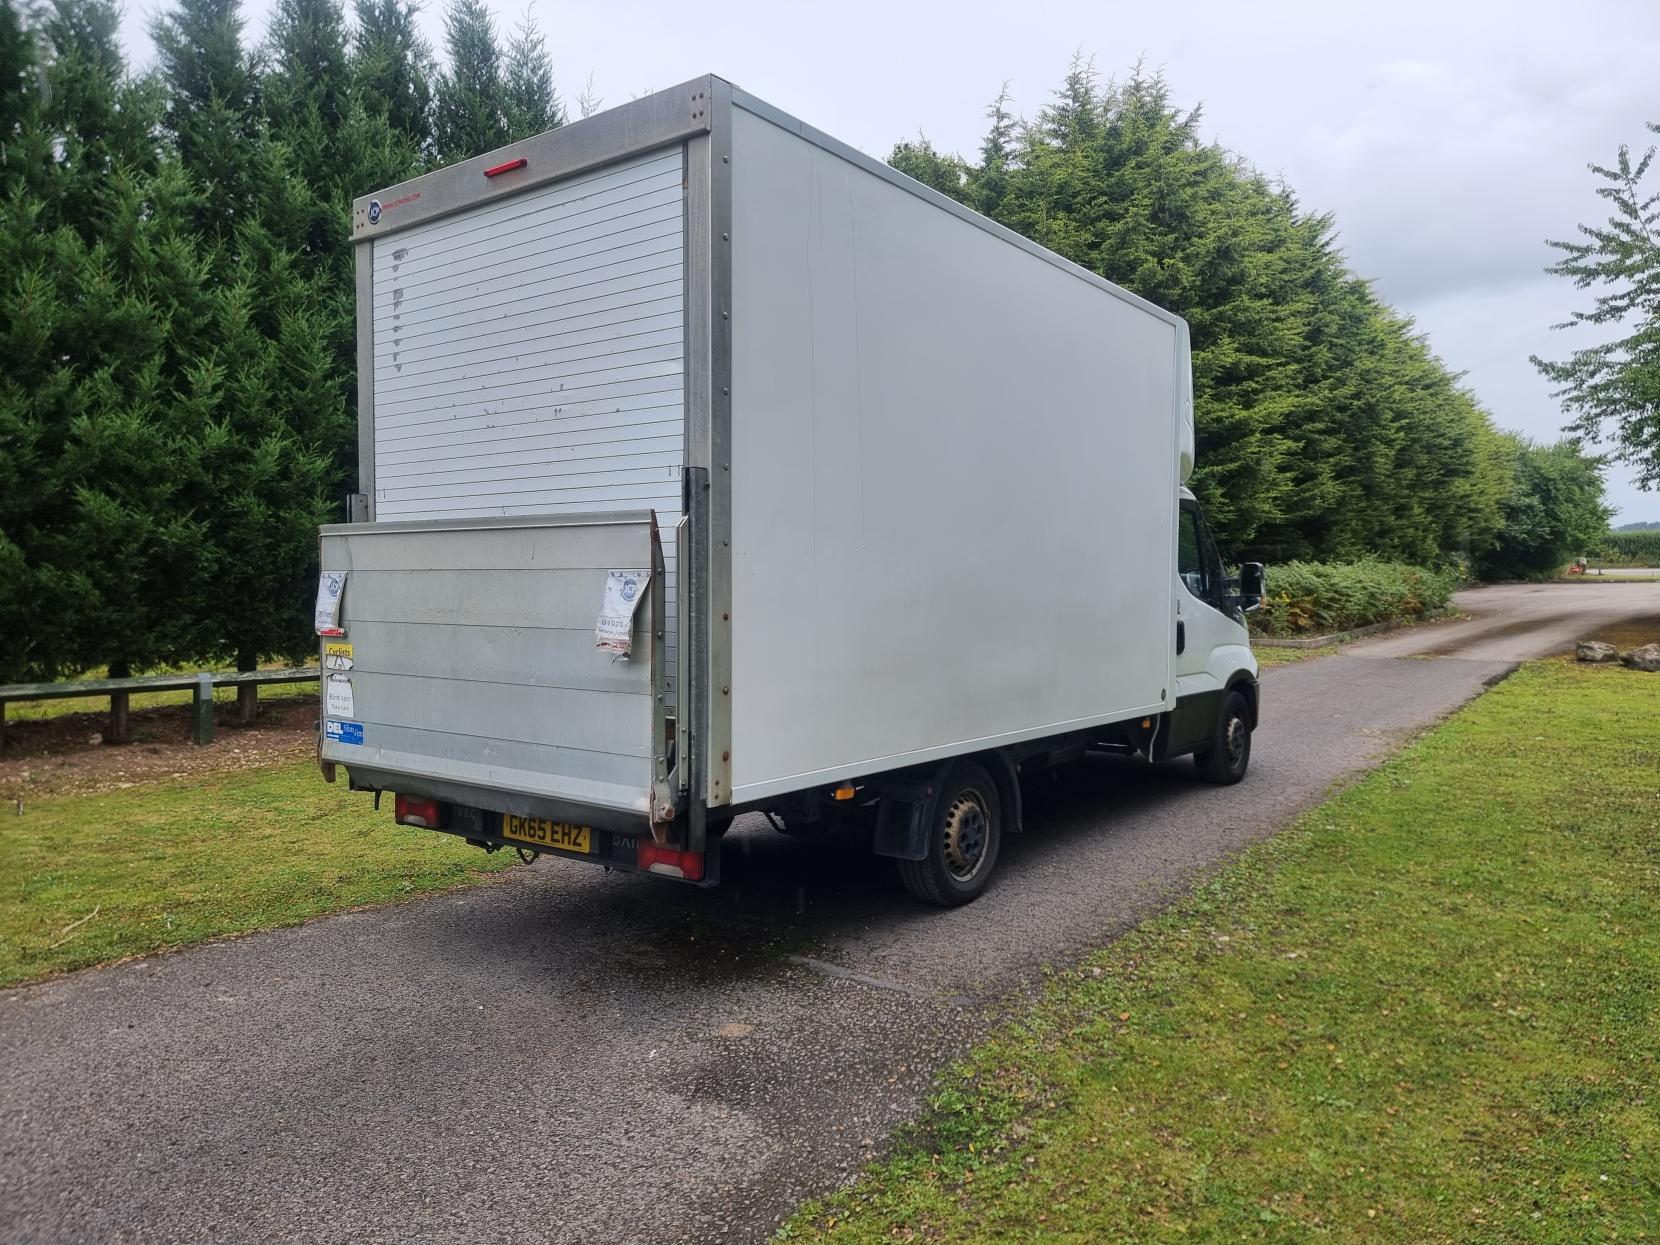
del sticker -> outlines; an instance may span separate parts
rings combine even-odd
[[[324,722],[325,738],[332,742],[354,745],[362,745],[364,741],[363,725],[359,722],[328,719]]]

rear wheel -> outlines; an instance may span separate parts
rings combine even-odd
[[[1248,707],[1243,696],[1237,692],[1229,692],[1225,699],[1214,739],[1207,747],[1194,753],[1194,762],[1201,778],[1219,785],[1230,785],[1238,782],[1244,777],[1249,764],[1252,731]]]
[[[899,860],[899,873],[907,889],[920,900],[942,906],[957,906],[975,899],[987,887],[1000,850],[1002,811],[995,782],[982,766],[968,760],[951,765],[935,799],[926,855],[922,860]]]

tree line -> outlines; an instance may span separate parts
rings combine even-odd
[[[482,0],[451,0],[443,69],[419,36],[410,0],[355,0],[351,22],[338,0],[279,0],[263,43],[250,45],[236,0],[180,0],[154,20],[155,69],[130,75],[119,41],[119,7],[111,0],[57,0],[31,7],[0,0],[0,536],[0,682],[107,667],[114,676],[162,663],[230,660],[239,668],[307,649],[319,523],[337,518],[355,472],[353,284],[348,213],[352,196],[564,122],[543,35],[528,21],[502,41]]]
[[[49,678],[105,666],[116,675],[163,663],[230,661],[240,668],[309,649],[318,523],[338,518],[356,474],[351,197],[565,122],[543,36],[529,20],[503,39],[482,0],[448,0],[442,66],[418,34],[411,0],[282,0],[261,43],[248,40],[237,0],[177,0],[153,21],[156,67],[133,75],[121,52],[114,0],[0,0],[0,679]],[[1163,80],[1139,74],[1107,86],[1076,65],[1051,105],[1023,124],[999,101],[976,163],[909,142],[893,151],[893,165],[1188,319],[1193,331],[1200,465],[1195,481],[1226,546],[1239,556],[1341,558],[1366,554],[1424,563],[1495,556],[1507,530],[1541,532],[1537,463],[1585,508],[1601,506],[1596,466],[1572,444],[1539,448],[1502,432],[1411,327],[1344,265],[1331,217],[1303,210],[1292,193],[1198,136],[1199,113],[1175,108]]]
[[[1089,269],[1186,318],[1192,334],[1198,461],[1192,484],[1226,550],[1267,561],[1377,557],[1430,565],[1461,555],[1489,574],[1525,574],[1524,565],[1565,557],[1572,545],[1606,526],[1598,464],[1571,441],[1542,447],[1502,430],[1408,319],[1389,307],[1346,265],[1332,215],[1304,210],[1292,190],[1200,135],[1200,111],[1176,107],[1163,76],[1134,71],[1122,81],[1102,83],[1088,63],[1075,61],[1052,101],[1027,122],[1012,116],[1006,91],[987,109],[990,122],[976,161],[938,151],[925,139],[898,144],[889,160],[896,168]]]

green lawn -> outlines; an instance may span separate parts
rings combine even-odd
[[[298,922],[326,912],[390,901],[467,882],[515,861],[509,852],[490,856],[448,835],[394,825],[389,799],[374,813],[371,796],[324,783],[313,761],[209,776],[197,781],[141,785],[111,794],[51,797],[28,802],[23,817],[0,805],[0,985],[219,936]]]
[[[1364,780],[1249,852],[1163,915],[1052,982],[1036,1009],[982,1046],[940,1082],[922,1122],[850,1190],[804,1208],[779,1235],[806,1241],[1198,1241],[1579,1242],[1653,1239],[1660,1234],[1660,676],[1551,661],[1530,665]]]

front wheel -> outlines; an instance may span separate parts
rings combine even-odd
[[[907,889],[920,900],[942,906],[961,906],[979,896],[987,887],[1000,850],[1002,811],[995,782],[983,767],[971,761],[961,761],[950,767],[935,799],[926,855],[922,860],[899,860],[899,873]]]
[[[1220,785],[1231,785],[1243,779],[1249,764],[1252,731],[1247,703],[1239,692],[1229,692],[1225,699],[1213,741],[1203,749],[1194,753],[1194,762],[1201,779]]]

